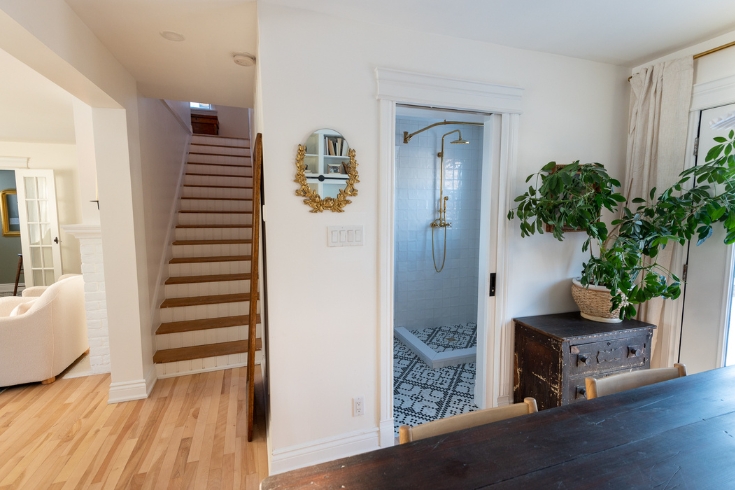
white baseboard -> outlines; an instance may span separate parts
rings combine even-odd
[[[379,449],[379,428],[361,430],[313,441],[284,448],[273,450],[271,460],[270,471],[272,475],[320,463]]]
[[[109,391],[108,404],[144,399],[148,397],[157,380],[155,366],[151,366],[148,370],[144,379],[122,382],[111,383]]]
[[[12,293],[15,287],[14,283],[10,283],[6,284],[0,284],[0,293]],[[18,285],[18,289],[19,291],[25,288],[25,284],[23,283],[19,283]]]
[[[380,443],[381,448],[391,447],[395,444],[395,440],[394,419],[392,418],[380,422],[380,427],[379,431]]]

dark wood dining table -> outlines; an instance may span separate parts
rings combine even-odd
[[[306,488],[315,489],[631,489],[735,489],[735,366],[693,375],[624,392],[406,444],[369,452],[268,477],[261,485],[262,490]]]

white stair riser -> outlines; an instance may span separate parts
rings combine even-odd
[[[176,228],[175,234],[176,240],[203,240],[207,239],[212,240],[249,239],[252,238],[252,228]]]
[[[198,275],[231,274],[240,273],[249,273],[251,268],[250,261],[231,261],[227,262],[195,263],[169,264],[169,277],[176,277]]]
[[[249,301],[242,302],[226,303],[221,303],[210,305],[201,305],[164,308],[160,308],[160,319],[162,323],[191,320],[226,317],[230,316],[249,315]]]
[[[196,346],[243,340],[248,340],[248,325],[236,326],[186,332],[158,335],[156,335],[156,346],[157,350]],[[262,325],[256,325],[256,338],[262,338]]]
[[[197,210],[220,211],[231,211],[252,212],[252,201],[248,200],[218,200],[196,199],[181,199],[181,210]]]
[[[215,225],[238,224],[252,224],[252,214],[248,213],[225,213],[209,212],[203,213],[193,212],[189,213],[185,212],[179,212],[177,225]]]
[[[243,187],[252,187],[253,177],[228,177],[189,175],[185,175],[184,184],[187,185],[212,186]]]
[[[222,356],[184,361],[156,364],[157,375],[158,379],[194,374],[199,373],[232,368],[243,367],[247,365],[247,352],[240,354],[234,354],[227,356]],[[263,362],[264,355],[262,351],[256,351],[255,360],[256,365]]]
[[[169,284],[165,284],[165,294],[166,298],[190,297],[199,296],[245,293],[250,291],[250,280],[241,280],[239,281],[220,281],[203,283]]]
[[[248,176],[252,176],[252,172],[253,170],[251,166],[228,166],[220,165],[196,164],[188,163],[185,172],[188,174],[192,173],[197,174],[208,174],[229,175]]]
[[[226,155],[250,156],[250,148],[244,147],[220,146],[202,145],[192,144],[190,147],[190,152],[197,153],[210,153]]]
[[[182,190],[182,197],[199,197],[222,198],[252,199],[253,195],[253,190],[250,188],[221,188],[203,187],[185,186]]]
[[[231,165],[250,165],[252,159],[248,156],[222,155],[202,155],[196,154],[192,155],[190,154],[187,161],[189,163],[193,163],[197,162],[204,163],[224,164]]]
[[[173,245],[172,250],[174,258],[187,257],[204,257],[223,256],[246,255],[250,255],[251,251],[251,244],[212,244],[210,245]]]
[[[229,138],[217,137],[202,135],[193,135],[191,142],[195,144],[203,144],[224,146],[243,147],[249,147],[249,139],[243,138]]]

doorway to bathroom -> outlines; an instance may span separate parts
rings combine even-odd
[[[395,129],[394,228],[393,400],[395,437],[401,425],[413,426],[477,409],[476,384],[478,327],[485,331],[487,321],[478,322],[478,304],[488,291],[479,292],[481,214],[491,211],[482,207],[483,175],[483,154],[487,114],[435,110],[398,106],[396,110]]]

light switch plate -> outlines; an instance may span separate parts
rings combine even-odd
[[[363,246],[364,238],[363,225],[350,225],[346,226],[328,226],[328,246],[333,247]]]

